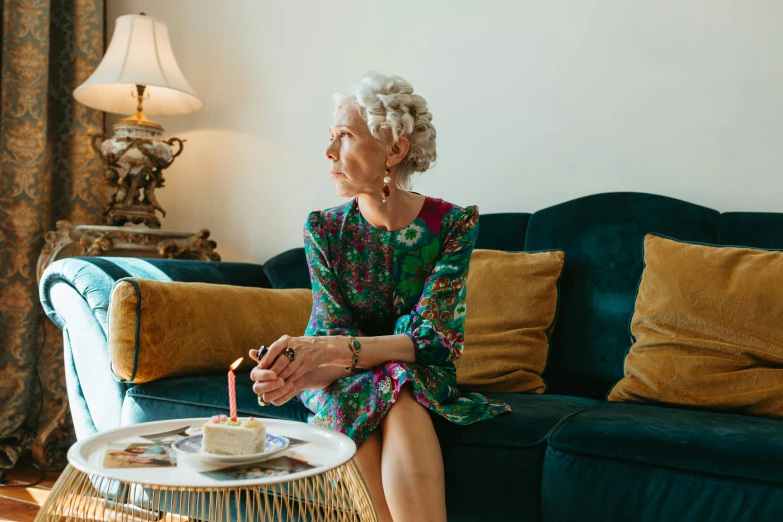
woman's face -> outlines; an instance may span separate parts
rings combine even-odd
[[[331,178],[335,182],[338,195],[345,197],[351,197],[361,194],[378,194],[383,184],[390,147],[387,147],[372,136],[366,123],[361,117],[353,105],[347,104],[335,110],[330,135],[331,143],[324,153],[331,164]]]

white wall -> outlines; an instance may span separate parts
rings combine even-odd
[[[187,139],[186,150],[167,173],[167,186],[157,193],[168,213],[163,227],[181,230],[211,229],[224,260],[263,262],[280,251],[302,245],[301,229],[308,212],[346,201],[336,196],[324,156],[332,107],[331,93],[348,88],[367,69],[405,77],[429,101],[438,133],[439,164],[415,183],[414,190],[463,205],[478,204],[481,212],[532,211],[580,196],[607,191],[644,191],[672,196],[721,210],[783,211],[783,30],[783,2],[776,0],[733,1],[719,0],[524,0],[508,1],[388,0],[276,1],[246,0],[107,0],[109,34],[118,15],[143,11],[167,22],[180,68],[207,105],[203,111],[187,117],[160,119],[168,135]]]

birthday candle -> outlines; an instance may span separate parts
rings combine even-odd
[[[232,422],[237,420],[236,404],[235,375],[233,370],[237,368],[243,359],[244,358],[239,358],[231,365],[228,374],[229,401],[230,411],[230,419]]]

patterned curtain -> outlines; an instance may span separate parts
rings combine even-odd
[[[103,203],[102,164],[90,147],[88,134],[103,131],[103,114],[80,105],[73,98],[72,91],[91,74],[102,58],[104,46],[104,0],[2,0],[2,52],[0,59],[0,383],[0,469],[12,467],[22,454],[31,449],[37,465],[49,469],[64,467],[64,452],[74,440],[67,400],[63,367],[62,334],[43,314],[37,293],[36,265],[46,232],[55,228],[55,221],[62,219],[81,224],[99,224]]]

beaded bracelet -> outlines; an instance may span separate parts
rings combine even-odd
[[[361,345],[359,341],[358,342],[354,336],[349,336],[349,347],[353,353],[352,363],[350,367],[344,367],[345,371],[350,374],[353,374],[359,361],[359,354],[361,349]]]

